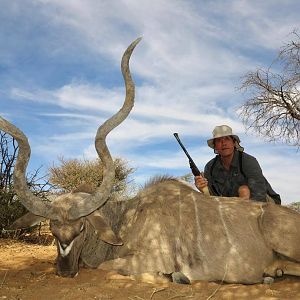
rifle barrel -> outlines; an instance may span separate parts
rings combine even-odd
[[[182,143],[179,137],[178,133],[175,133],[173,134],[176,139],[186,155],[189,159],[189,160],[193,162],[192,158],[191,157],[186,149]]]

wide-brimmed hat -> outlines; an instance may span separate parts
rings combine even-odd
[[[215,127],[212,133],[213,135],[213,137],[207,141],[208,146],[214,149],[214,139],[217,138],[228,136],[232,136],[233,137],[235,141],[235,145],[236,149],[240,151],[244,151],[244,148],[240,146],[240,139],[237,135],[233,133],[232,128],[227,125],[221,125]]]

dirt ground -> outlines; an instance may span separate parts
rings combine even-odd
[[[113,299],[120,300],[132,300],[207,299],[300,299],[300,278],[291,277],[287,277],[280,279],[269,285],[259,284],[251,285],[211,283],[198,281],[194,282],[190,285],[168,284],[151,284],[134,281],[127,279],[111,279],[107,271],[92,269],[81,269],[77,278],[62,278],[55,275],[55,269],[54,262],[56,254],[56,250],[55,246],[46,246],[31,244],[14,240],[0,239],[0,300],[5,299],[9,300],[62,299],[84,299],[107,300]]]

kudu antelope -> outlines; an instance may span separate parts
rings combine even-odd
[[[187,184],[171,178],[159,178],[151,182],[133,199],[121,202],[106,202],[112,187],[114,175],[113,162],[105,142],[107,134],[126,118],[134,104],[134,84],[131,78],[129,67],[129,59],[133,50],[139,41],[139,38],[129,46],[122,58],[122,70],[126,87],[125,101],[120,111],[99,127],[95,141],[96,149],[104,165],[104,175],[102,185],[93,193],[77,192],[61,195],[51,202],[42,201],[31,193],[26,184],[25,173],[30,154],[30,148],[26,137],[21,131],[4,119],[0,118],[0,128],[15,138],[19,145],[19,153],[14,173],[14,184],[20,200],[30,212],[15,222],[13,228],[30,226],[45,218],[50,219],[51,230],[57,241],[57,275],[72,277],[78,273],[80,262],[89,267],[116,271],[124,275],[139,275],[147,273],[165,277],[178,282],[193,280],[223,280],[227,282],[254,283],[262,281],[264,274],[274,277],[283,273],[300,276],[300,214],[287,208],[269,203],[261,203],[233,198],[210,197],[196,191]]]

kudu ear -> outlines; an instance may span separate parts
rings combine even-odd
[[[86,217],[97,233],[98,237],[103,241],[109,244],[114,245],[123,245],[123,241],[118,237],[115,234],[111,228],[111,227],[106,221],[104,217],[97,211],[93,212],[93,213]]]
[[[8,229],[18,229],[31,227],[40,223],[41,222],[46,220],[44,217],[38,216],[30,212],[29,212],[24,215],[16,220],[15,222],[10,225]]]

